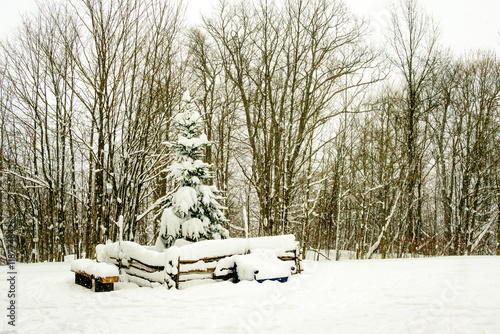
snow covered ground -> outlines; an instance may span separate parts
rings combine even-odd
[[[162,288],[140,288],[131,283],[116,283],[114,292],[96,293],[75,284],[69,263],[18,264],[17,333],[255,333],[500,333],[500,257],[451,257],[440,258],[349,261],[331,262],[304,262],[305,273],[292,277],[288,283],[269,282],[261,283],[245,281],[237,284],[224,282],[198,286],[179,291]],[[1,304],[4,314],[7,306],[6,278],[0,280]],[[3,315],[1,334],[10,330]],[[6,267],[1,267],[0,276],[6,277]]]

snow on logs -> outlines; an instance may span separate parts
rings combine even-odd
[[[141,286],[151,287],[160,284],[166,284],[171,288],[176,282],[170,278],[178,273],[176,271],[178,255],[175,249],[169,249],[161,253],[149,248],[130,241],[125,241],[113,243],[109,242],[105,245],[97,245],[96,252],[97,261],[113,264],[122,269],[126,279],[135,283]]]
[[[170,287],[180,288],[207,282],[207,280],[233,278],[236,274],[231,266],[235,261],[225,261],[229,264],[227,269],[220,265],[216,274],[215,270],[220,260],[237,255],[248,254],[260,249],[272,250],[278,259],[289,262],[295,268],[295,272],[300,272],[300,265],[297,253],[297,243],[293,235],[263,237],[246,239],[236,238],[221,240],[208,240],[185,245],[181,247],[173,246],[162,252],[158,252],[153,248],[142,246],[132,242],[113,243],[109,242],[105,245],[97,245],[96,252],[98,261],[113,264],[121,268],[127,279],[136,283],[141,286],[153,286],[159,284],[166,284]]]

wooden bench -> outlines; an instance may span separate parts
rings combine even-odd
[[[71,271],[75,273],[75,283],[82,286],[90,289],[93,291],[97,292],[114,291],[114,283],[119,282],[118,267],[105,263],[100,263],[87,259],[80,259],[72,262],[71,267]]]

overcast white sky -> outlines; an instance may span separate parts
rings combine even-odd
[[[434,18],[439,24],[441,29],[442,45],[451,47],[458,53],[480,48],[495,50],[500,57],[500,0],[420,0],[422,5]],[[388,20],[389,5],[394,0],[344,0],[354,11],[370,19],[376,35],[381,35]],[[34,0],[0,0],[0,38],[5,38],[19,22],[19,13],[34,8]],[[185,0],[188,5],[188,16],[195,21],[199,18],[199,12],[209,13],[212,7],[219,0]]]

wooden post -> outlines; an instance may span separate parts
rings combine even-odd
[[[180,255],[178,258],[178,266],[177,268],[178,270],[176,278],[176,289],[179,289],[179,283],[180,267]]]
[[[297,247],[294,251],[295,256],[296,272],[298,274],[302,273],[301,272],[300,263],[299,254],[297,254]]]

